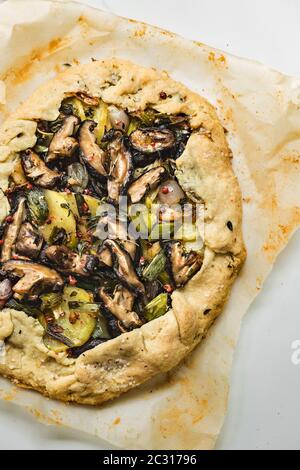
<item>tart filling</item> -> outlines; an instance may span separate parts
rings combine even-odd
[[[64,99],[61,104],[59,117],[54,121],[37,121],[36,145],[21,152],[14,168],[7,193],[11,211],[1,226],[1,238],[0,305],[20,310],[39,319],[44,329],[44,345],[54,352],[65,352],[72,357],[77,357],[85,351],[164,315],[171,306],[171,295],[174,289],[181,288],[201,269],[204,249],[198,226],[198,207],[182,189],[176,177],[176,159],[181,155],[192,132],[187,115],[169,115],[160,113],[150,108],[144,111],[131,113],[94,97],[81,94]]]

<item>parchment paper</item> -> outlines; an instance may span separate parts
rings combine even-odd
[[[188,41],[175,35],[144,24],[120,18],[77,3],[34,0],[10,0],[0,6],[0,117],[1,121],[39,84],[69,64],[113,56],[127,58],[146,66],[154,66],[167,70],[173,77],[207,98],[217,107],[219,116],[228,131],[228,136],[233,152],[233,164],[242,189],[244,206],[244,234],[248,252],[248,258],[224,312],[211,329],[206,339],[182,365],[167,375],[163,375],[122,397],[99,408],[93,408],[57,403],[30,391],[16,389],[4,379],[0,379],[0,396],[22,405],[44,422],[62,424],[94,434],[119,447],[129,449],[209,449],[213,448],[223,422],[227,404],[232,359],[239,332],[241,320],[251,302],[260,290],[276,258],[300,223],[300,81],[271,70],[262,65],[229,55],[197,42]]]

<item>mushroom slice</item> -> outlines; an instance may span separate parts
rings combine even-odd
[[[16,252],[21,255],[28,257],[32,259],[36,259],[39,255],[42,248],[43,238],[37,229],[32,226],[28,221],[21,226],[17,239],[15,247]]]
[[[107,176],[106,165],[106,155],[104,151],[97,145],[96,140],[96,135],[94,134],[94,130],[97,126],[97,123],[91,120],[87,120],[82,123],[79,129],[79,142],[82,153],[83,160],[99,175],[103,177]]]
[[[99,295],[103,303],[107,310],[120,320],[125,327],[129,329],[139,327],[142,323],[136,312],[133,311],[134,299],[134,295],[128,289],[121,285],[117,285],[114,290],[113,294],[111,296],[106,292],[104,287],[101,287],[98,292]]]
[[[8,261],[11,257],[15,242],[16,242],[22,223],[25,216],[25,198],[22,198],[19,203],[18,208],[12,216],[13,218],[12,222],[7,224],[4,234],[3,244],[2,246],[0,262],[4,262]]]
[[[99,106],[100,102],[100,99],[97,97],[93,97],[86,94],[82,92],[78,92],[73,95],[85,104],[85,105],[93,107]]]
[[[76,127],[79,123],[79,118],[75,116],[71,115],[64,118],[62,126],[55,134],[50,144],[48,154],[46,158],[47,162],[53,161],[61,157],[71,157],[79,145],[75,138],[73,136]]]
[[[111,267],[113,266],[112,255],[109,249],[109,248],[101,246],[98,251],[97,254],[97,256],[100,262],[106,266]]]
[[[110,163],[108,182],[107,187],[109,199],[113,202],[117,202],[120,196],[125,193],[126,190],[133,172],[133,168],[131,154],[126,148],[124,142],[123,134],[115,130],[113,138],[108,145],[108,151]]]
[[[116,220],[108,215],[104,215],[98,222],[97,228],[94,234],[94,236],[101,238],[101,233],[97,233],[97,229],[105,230],[106,235],[107,234],[108,238],[118,240],[124,248],[130,255],[133,261],[136,255],[137,245],[136,241],[130,239],[126,227],[120,220]],[[97,255],[101,263],[102,263],[110,267],[113,265],[111,252],[108,248],[102,245],[99,249]]]
[[[121,248],[120,244],[113,240],[108,239],[104,242],[104,246],[107,246],[110,250],[112,254],[113,260],[114,270],[119,279],[123,283],[131,290],[139,294],[145,294],[145,290],[144,286],[138,277],[135,271],[133,264],[132,259],[128,252]]]
[[[98,260],[97,256],[85,254],[81,256],[71,250],[65,246],[59,245],[53,245],[45,249],[45,255],[51,263],[53,263],[60,272],[65,273],[74,273],[83,276],[88,276],[95,271],[98,266]]]
[[[22,163],[24,171],[29,180],[33,181],[35,184],[44,188],[53,188],[57,184],[61,177],[59,173],[48,168],[42,159],[33,151],[33,150],[29,149],[21,154]]]
[[[163,156],[167,152],[174,150],[176,143],[176,139],[174,134],[170,129],[147,128],[140,128],[131,133],[130,137],[129,137],[132,149],[135,151],[134,159],[136,164],[142,166],[150,162],[159,156]]]
[[[169,263],[170,271],[176,287],[181,287],[185,285],[191,277],[199,271],[202,265],[203,259],[202,255],[194,251],[186,252],[183,245],[180,241],[174,241],[166,244],[165,250]]]
[[[138,203],[144,196],[149,190],[155,189],[166,176],[167,172],[165,168],[161,166],[159,166],[148,171],[141,176],[133,182],[130,186],[128,190],[128,194],[130,197],[132,203]]]
[[[25,261],[11,260],[2,265],[2,270],[15,276],[20,278],[13,287],[14,297],[21,299],[24,295],[28,295],[28,299],[35,300],[42,291],[52,289],[52,291],[58,290],[62,287],[64,282],[61,276],[54,270],[42,265]]]

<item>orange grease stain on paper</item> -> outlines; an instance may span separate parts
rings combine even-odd
[[[300,207],[295,207],[290,210],[291,214],[289,220],[286,224],[278,224],[275,228],[271,230],[265,243],[263,246],[263,250],[267,255],[270,261],[276,257],[278,253],[286,244],[291,235],[300,223]]]
[[[68,45],[68,38],[55,38],[49,42],[46,46],[33,50],[31,54],[27,57],[26,62],[19,67],[12,68],[7,71],[1,78],[4,82],[15,86],[21,84],[29,78],[36,64],[40,62],[48,56]]]

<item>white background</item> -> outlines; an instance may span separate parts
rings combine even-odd
[[[300,232],[298,232],[280,257],[262,292],[252,305],[244,321],[234,364],[228,415],[217,448],[222,449],[300,449],[300,367],[291,363],[291,342],[300,338]],[[300,0],[102,0],[85,0],[88,4],[101,7],[117,14],[151,23],[238,55],[261,61],[272,67],[289,74],[300,76]],[[0,403],[0,449],[111,449],[112,447],[95,438],[65,429],[43,426],[11,403]]]

